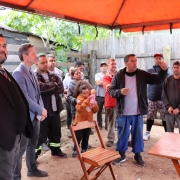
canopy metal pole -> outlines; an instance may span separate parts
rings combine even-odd
[[[110,55],[112,56],[110,57],[115,59],[115,48],[114,35],[114,29],[112,30],[110,30],[110,41],[111,53]]]

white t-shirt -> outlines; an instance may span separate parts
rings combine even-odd
[[[124,101],[125,102],[124,105],[123,115],[136,115],[140,114],[140,110],[138,104],[138,100],[136,84],[136,75],[132,76],[129,76],[125,75],[125,87],[128,88],[129,88],[129,94],[125,96]]]
[[[69,76],[65,77],[65,79],[63,81],[63,83],[64,89],[68,89],[69,85],[69,82],[72,80],[70,76]]]
[[[106,97],[105,96],[105,88],[104,90],[103,86],[101,86],[97,85],[96,88],[96,96]],[[99,74],[98,72],[95,76],[95,81],[99,80],[102,81],[104,76],[104,74],[100,72]]]
[[[54,71],[50,71],[50,72],[55,74],[58,75],[58,76],[61,80],[62,81],[63,72],[59,69],[56,67],[55,66]]]

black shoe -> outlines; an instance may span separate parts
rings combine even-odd
[[[113,165],[119,165],[127,160],[126,159],[125,157],[120,157],[122,158],[114,159],[116,160],[112,161]]]
[[[94,133],[91,129],[90,134],[91,135],[95,134]]]
[[[60,148],[60,152],[57,154],[52,154],[52,157],[59,157],[64,158],[68,158],[67,154],[62,152]]]
[[[114,144],[114,142],[112,141],[108,141],[106,144],[107,147],[112,147]]]
[[[108,130],[108,126],[106,125],[105,124],[105,129]]]
[[[74,151],[72,154],[73,159],[74,158],[78,156],[77,151]]]
[[[49,175],[44,171],[42,171],[38,169],[35,171],[27,172],[27,176],[30,177],[46,177]]]
[[[114,166],[115,165],[119,165],[124,162],[126,161],[126,159],[125,152],[119,152],[119,153],[121,157],[117,159],[116,159],[112,162]]]
[[[81,153],[87,152],[86,151],[86,150],[82,149]]]
[[[142,158],[140,154],[135,154],[134,157],[135,162],[139,165],[138,166],[144,167],[145,165],[144,160],[143,162]]]

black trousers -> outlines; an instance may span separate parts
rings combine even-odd
[[[82,150],[87,150],[89,138],[90,134],[91,128],[85,128],[87,129],[83,129],[81,130],[75,131],[76,138],[79,145],[80,145],[81,140],[82,140],[81,147]],[[76,150],[74,145],[74,152]]]
[[[71,110],[71,106],[68,100],[66,100],[66,105],[67,117],[67,121],[66,119],[68,130],[70,125],[71,125],[72,121]]]
[[[96,96],[97,101],[99,108],[97,114],[97,119],[99,127],[103,128],[102,127],[102,112],[104,104],[104,97],[98,96]],[[108,121],[106,116],[106,112],[105,115],[105,125],[107,128],[107,121]]]
[[[61,115],[57,114],[54,116],[48,116],[45,120],[40,123],[40,131],[39,135],[38,144],[36,148],[36,155],[40,155],[41,151],[41,145],[44,141],[44,137],[48,129],[49,146],[50,146],[52,155],[55,155],[59,153],[60,145],[61,131],[61,127],[60,116]]]

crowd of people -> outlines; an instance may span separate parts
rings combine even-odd
[[[26,153],[27,177],[47,177],[48,173],[39,169],[35,163],[42,150],[50,150],[52,157],[68,158],[67,154],[61,150],[61,128],[60,113],[63,109],[62,100],[62,95],[65,99],[67,114],[67,137],[72,138],[69,127],[83,121],[93,121],[93,114],[97,113],[97,120],[100,131],[104,124],[107,131],[107,138],[106,147],[115,146],[121,157],[113,161],[114,166],[126,161],[126,152],[128,148],[128,139],[131,138],[131,144],[135,162],[140,166],[144,168],[145,164],[141,155],[144,150],[144,140],[150,139],[150,132],[155,119],[157,112],[159,112],[165,132],[174,132],[174,124],[176,122],[180,131],[180,95],[179,91],[180,83],[180,61],[175,61],[172,66],[172,75],[166,63],[164,62],[162,54],[154,54],[154,66],[146,71],[137,68],[137,59],[135,54],[129,54],[124,57],[124,61],[125,67],[117,71],[117,67],[116,60],[112,58],[100,63],[100,72],[95,75],[95,79],[96,87],[92,87],[83,74],[84,64],[82,61],[77,61],[74,67],[70,67],[63,80],[63,73],[56,66],[56,57],[52,54],[36,54],[35,50],[33,45],[29,43],[23,44],[19,47],[18,54],[21,62],[12,75],[3,68],[3,64],[7,59],[7,45],[4,37],[0,34],[0,92],[1,100],[0,105],[1,109],[0,114],[1,119],[0,124],[0,179],[9,180],[21,180],[22,158],[25,151]],[[92,147],[89,143],[89,137],[93,132],[90,128],[81,130],[75,133],[77,140],[81,148],[82,154]],[[146,133],[143,136],[143,116],[147,115]],[[72,143],[72,157],[77,157],[77,151]],[[34,63],[37,68],[34,72],[31,68]],[[102,114],[105,110],[105,116],[103,123]],[[117,134],[117,142],[114,141]]]

